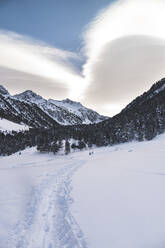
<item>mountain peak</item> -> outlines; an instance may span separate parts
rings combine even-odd
[[[39,95],[38,95],[34,92],[30,90],[27,90],[22,93],[14,95],[14,97],[20,100],[31,101],[43,100],[43,98]]]
[[[64,103],[66,103],[71,105],[75,105],[81,107],[82,107],[82,104],[79,102],[73,101],[68,98],[65,99],[61,101]]]
[[[15,105],[14,109],[18,109],[18,113],[22,112],[23,106],[26,106],[23,112],[27,115],[25,119],[26,119],[28,115],[28,120],[26,120],[26,122],[32,120],[36,114],[35,115],[31,117],[27,111],[29,109],[33,112],[31,108],[35,104],[38,108],[39,113],[37,113],[37,116],[41,114],[42,118],[39,119],[44,119],[46,115],[47,117],[45,118],[51,119],[50,123],[52,124],[54,121],[57,123],[64,125],[71,125],[90,124],[99,122],[108,118],[100,115],[96,112],[91,109],[89,109],[84,106],[79,102],[73,101],[68,98],[67,98],[63,100],[55,100],[51,99],[47,100],[38,95],[34,92],[31,90],[27,90],[22,93],[11,96],[11,100],[14,106],[15,103]],[[0,94],[9,94],[6,89],[2,86],[0,86]],[[8,108],[5,103],[1,104],[4,108]],[[11,109],[13,109],[12,107],[11,105]],[[43,118],[43,114],[44,112],[44,116]],[[9,119],[11,118],[7,116]],[[45,125],[47,126],[47,122]],[[9,96],[11,95],[6,95]],[[1,110],[1,105],[0,108]],[[23,117],[22,120],[24,119]],[[19,119],[18,122],[20,121]]]
[[[5,86],[0,85],[0,94],[5,95],[9,95],[9,93],[6,89],[6,88],[3,87]]]

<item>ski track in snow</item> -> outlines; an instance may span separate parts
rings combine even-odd
[[[87,245],[83,237],[83,234],[75,220],[71,214],[69,210],[69,206],[73,201],[70,196],[72,176],[76,171],[79,167],[83,165],[84,161],[76,161],[72,160],[72,162],[62,167],[61,169],[57,170],[53,173],[47,174],[45,179],[44,178],[39,185],[33,186],[31,188],[31,195],[29,203],[27,204],[26,213],[23,220],[19,220],[13,227],[10,235],[11,237],[7,245],[8,248],[14,247],[17,248],[86,248]]]

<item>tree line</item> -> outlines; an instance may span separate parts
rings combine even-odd
[[[117,144],[135,140],[140,141],[153,139],[157,135],[163,133],[165,130],[165,90],[151,97],[146,98],[146,94],[140,98],[135,99],[131,105],[127,107],[120,113],[112,118],[96,124],[82,125],[68,126],[56,125],[49,128],[31,128],[27,131],[16,133],[18,132],[13,132],[6,134],[0,132],[0,155],[9,155],[25,148],[28,147],[36,146],[38,151],[43,152],[51,152],[55,154],[63,147],[66,154],[67,154],[73,149],[79,149],[90,148],[93,146],[99,147]]]

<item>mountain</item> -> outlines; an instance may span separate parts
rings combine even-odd
[[[0,94],[5,95],[9,95],[9,93],[1,84],[0,86]]]
[[[17,95],[11,96],[7,90],[2,86],[0,86],[0,117],[17,123],[23,123],[32,127],[50,127],[60,125],[58,124],[65,125],[69,125],[88,124],[97,123],[108,118],[100,115],[96,112],[83,106],[81,103],[75,102],[68,99],[61,101],[53,100],[51,99],[47,100],[43,98],[35,93],[29,90]]]
[[[14,98],[16,98],[20,100],[30,102],[37,103],[44,100],[43,98],[32,91],[31,90],[27,90],[23,92],[24,93],[14,95]]]
[[[97,128],[101,130],[103,129],[107,140],[112,144],[116,143],[125,142],[133,140],[138,140],[140,141],[145,140],[149,140],[153,138],[157,135],[165,131],[165,79],[163,79],[154,84],[149,90],[134,100],[123,109],[119,114],[108,120],[103,121],[103,122],[97,125]]]
[[[81,149],[87,147],[92,147],[93,145],[100,146],[104,146],[117,144],[126,142],[135,141],[151,140],[152,139],[159,134],[163,133],[165,130],[165,79],[162,79],[151,87],[147,92],[138,97],[124,108],[120,113],[113,117],[108,119],[101,122],[90,125],[80,125],[75,128],[74,126],[63,128],[62,132],[58,131],[56,134],[56,140],[62,140],[66,138],[71,140],[78,141],[71,143],[71,147],[77,148]],[[51,129],[48,130],[46,135],[50,145],[53,140],[53,133],[55,133],[55,130]],[[42,147],[42,142],[41,143],[41,149]]]
[[[60,125],[58,123],[53,120],[53,119],[37,106],[37,104],[20,100],[16,98],[11,96],[8,92],[8,95],[2,86],[0,86],[0,89],[2,89],[0,93],[0,118],[6,119],[15,123],[21,124],[25,124],[31,127],[48,127]]]
[[[125,109],[124,108],[122,112],[124,112],[137,106],[139,107],[146,103],[147,102],[156,98],[162,97],[161,96],[163,91],[164,93],[165,91],[165,78],[162,79],[156,83],[152,85],[152,86],[148,91],[143,93],[142,95],[137,97],[137,98],[127,105]]]
[[[94,145],[99,147],[133,141],[137,141],[150,140],[165,131],[165,79],[162,79],[155,84],[146,92],[134,100],[123,109],[120,113],[113,117],[100,122],[89,125],[60,125],[47,113],[48,109],[47,105],[52,108],[67,108],[68,114],[70,105],[72,113],[76,113],[77,109],[85,108],[79,103],[75,103],[68,99],[62,101],[46,100],[37,96],[32,92],[28,92],[12,97],[7,94],[0,94],[0,116],[10,120],[15,118],[18,123],[27,123],[33,127],[47,127],[47,129],[29,129],[21,133],[9,134],[6,135],[0,132],[0,154],[4,155],[8,155],[19,150],[22,150],[28,146],[37,146],[38,151],[51,152],[55,153],[65,145],[65,150],[67,147],[67,152],[76,149],[90,148]],[[68,116],[66,116],[66,120],[68,121]]]
[[[48,100],[45,99],[35,93],[31,91],[26,91],[22,93],[15,95],[14,98],[27,103],[31,103],[35,104],[43,111],[54,120],[60,124],[65,125],[89,124],[97,123],[106,119],[107,119],[107,117],[99,115],[98,113],[92,110],[85,107],[80,103],[79,102],[75,102],[69,99],[67,99],[60,101],[50,99]]]

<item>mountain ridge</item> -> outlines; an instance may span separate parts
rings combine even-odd
[[[31,128],[26,132],[5,135],[0,131],[0,135],[1,142],[0,147],[0,155],[8,155],[20,150],[22,150],[28,146],[37,146],[38,151],[45,152],[50,152],[57,153],[61,146],[65,146],[67,155],[71,148],[74,149],[85,149],[97,146],[97,147],[106,146],[111,146],[117,144],[134,141],[139,141],[150,140],[162,133],[165,132],[165,81],[164,78],[152,86],[149,90],[138,97],[129,104],[118,114],[113,117],[98,123],[83,125],[68,125],[70,126],[61,125],[56,122],[40,108],[34,103],[28,103],[25,101],[20,102],[18,99],[7,96],[0,95],[0,99],[3,98],[4,100],[3,104],[10,112],[10,107],[19,109],[21,115],[17,116],[21,118],[22,114],[21,110],[31,107],[30,116],[28,116],[27,121],[28,123],[31,115],[35,115],[31,118],[31,122],[35,128]],[[34,125],[33,121],[38,122],[42,121],[43,125],[38,128],[38,125]],[[2,116],[1,111],[5,108],[1,108],[1,100],[0,101],[0,116]],[[29,113],[29,109],[23,115],[26,121],[26,114]],[[6,99],[6,105],[4,104]],[[34,113],[34,108],[36,112]],[[14,112],[14,109],[11,114]]]
[[[144,140],[149,140],[153,138],[157,135],[165,131],[165,79],[163,78],[152,85],[150,89],[146,92],[136,98],[124,108],[121,112],[110,119],[106,120],[101,123],[97,123],[99,128],[104,128],[105,132],[109,132],[107,136],[111,141],[110,143],[121,142],[125,142],[135,140],[141,141]]]
[[[155,96],[159,93],[165,89],[165,78],[162,78],[162,79],[153,84],[147,92],[145,92],[139,96],[137,97],[126,106],[122,111],[124,111],[128,109],[136,104],[141,104],[149,99],[150,99]]]
[[[44,127],[42,126],[50,127],[57,124],[64,125],[72,125],[91,124],[99,122],[108,118],[98,114],[97,112],[85,107],[79,102],[75,102],[67,98],[61,101],[57,100],[50,99],[46,100],[41,96],[30,90],[27,90],[19,94],[12,96],[9,93],[3,86],[0,86],[0,117],[9,119],[7,120],[15,121],[18,123],[22,122],[28,125],[32,125],[32,127]],[[5,114],[4,110],[8,110],[10,115]],[[37,124],[35,121],[35,114],[38,119]],[[36,115],[37,110],[40,116]],[[20,117],[22,113],[22,118]]]

